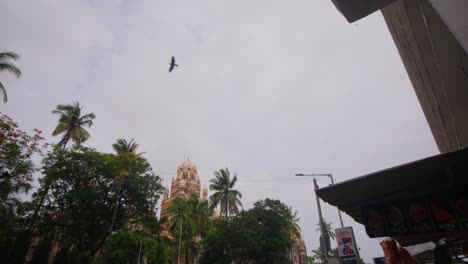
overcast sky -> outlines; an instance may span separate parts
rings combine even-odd
[[[392,39],[379,12],[350,25],[329,0],[265,1],[238,0],[162,1],[154,0],[110,1],[36,1],[16,0],[0,2],[0,49],[18,53],[21,57],[17,64],[24,74],[19,80],[1,72],[0,77],[8,92],[9,103],[0,105],[0,111],[11,115],[23,129],[39,128],[48,135],[47,141],[57,143],[59,139],[50,136],[58,118],[50,113],[56,105],[78,101],[85,106],[84,111],[96,113],[95,125],[89,131],[92,136],[86,145],[108,153],[112,150],[111,145],[118,138],[135,139],[153,166],[168,184],[177,167],[188,156],[198,167],[203,185],[207,185],[214,170],[227,167],[239,176],[238,188],[242,193],[244,206],[249,209],[256,200],[268,197],[279,199],[299,211],[300,223],[309,253],[318,246],[317,215],[311,179],[295,179],[294,173],[333,173],[336,181],[343,181],[372,172],[437,154],[436,146]],[[383,254],[377,240],[368,238],[363,227],[346,215],[344,224],[354,226],[362,256],[367,260]],[[324,217],[338,227],[336,208],[323,204]],[[170,56],[175,56],[180,67],[168,74]],[[320,186],[329,185],[329,179],[319,179]],[[263,181],[280,179],[294,179],[286,181]]]

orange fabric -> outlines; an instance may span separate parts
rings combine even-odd
[[[401,258],[403,264],[418,264],[418,261],[412,256],[409,253],[406,249],[402,247],[398,247],[398,251]]]
[[[399,252],[398,251],[397,245],[395,240],[383,240],[385,241],[381,241],[380,244],[381,245],[384,252],[384,254],[387,260],[388,264],[402,264]]]

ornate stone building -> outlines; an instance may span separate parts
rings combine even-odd
[[[176,179],[173,178],[171,184],[170,193],[168,188],[165,189],[161,205],[161,217],[170,217],[168,210],[171,205],[173,200],[177,197],[188,198],[192,193],[200,197],[200,189],[201,191],[200,181],[197,170],[197,167],[188,159],[178,166]],[[203,192],[202,200],[208,200],[208,189],[204,187]]]
[[[291,249],[291,258],[292,264],[307,264],[308,262],[307,257],[307,253],[305,243],[301,236],[302,235],[298,232],[297,231],[293,238],[294,239],[294,243]]]

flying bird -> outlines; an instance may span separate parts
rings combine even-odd
[[[178,66],[180,66],[175,63],[175,58],[176,57],[172,56],[170,65],[169,72],[172,72],[174,68],[174,67]]]

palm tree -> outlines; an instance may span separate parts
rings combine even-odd
[[[11,60],[16,61],[19,57],[20,56],[12,52],[1,52],[0,55],[0,71],[7,71],[13,74],[17,77],[21,77],[21,71],[14,65],[9,61]],[[0,81],[0,92],[3,96],[3,102],[6,103],[8,99],[6,90],[2,83]]]
[[[171,219],[176,226],[178,221],[183,227],[182,234],[179,229],[179,235],[181,242],[182,249],[184,253],[185,263],[194,263],[200,252],[200,241],[208,229],[210,218],[210,214],[208,208],[208,204],[206,201],[202,201],[197,195],[191,194],[186,200],[179,198],[174,199],[180,200],[174,206],[174,203],[170,206],[175,208],[168,210],[171,212],[172,210],[179,215],[183,215],[187,217],[187,221],[184,217],[178,220],[172,220],[175,216]],[[172,229],[176,232],[176,227]]]
[[[298,224],[299,220],[300,220],[298,216],[298,211],[293,211],[292,207],[289,207],[289,214],[286,216],[287,226],[290,231],[291,234],[298,233],[296,232],[301,232],[301,229],[299,225]]]
[[[117,139],[117,142],[112,145],[113,149],[117,152],[115,153],[135,153],[136,149],[138,148],[139,144],[135,143],[133,137],[132,140],[128,142],[124,139]]]
[[[187,240],[186,238],[190,237],[189,235],[191,232],[193,224],[193,220],[190,216],[187,202],[181,197],[176,197],[172,202],[170,207],[168,211],[171,215],[169,222],[169,229],[171,233],[178,236],[178,252],[177,257],[179,260],[181,248],[184,238]]]
[[[289,232],[292,239],[293,238],[302,231],[298,224],[299,220],[298,213],[297,211],[293,211],[293,207],[288,207],[288,209],[285,216],[286,224],[286,228]],[[288,249],[289,253],[289,257],[291,261],[293,258],[293,253],[292,248],[295,242],[293,239],[290,244]]]
[[[231,179],[229,170],[226,168],[214,172],[215,178],[210,180],[210,190],[216,191],[210,198],[210,209],[213,210],[219,205],[221,210],[221,215],[225,215],[226,219],[230,214],[237,214],[239,211],[239,207],[243,208],[240,199],[243,195],[238,191],[233,188],[237,180],[237,176],[235,173],[231,181]]]
[[[203,201],[196,195],[192,193],[186,202],[188,207],[189,213],[190,218],[193,219],[194,229],[196,235],[202,236],[208,228],[210,219],[210,212],[207,201]]]
[[[81,115],[82,106],[77,102],[72,103],[74,104],[61,105],[57,105],[56,109],[51,112],[60,115],[59,119],[59,123],[51,135],[55,136],[60,134],[64,134],[61,140],[58,145],[65,148],[69,140],[73,140],[76,144],[80,144],[89,139],[90,135],[83,127],[86,126],[91,127],[96,116],[92,113],[84,115]]]
[[[135,153],[139,145],[133,139],[128,142],[124,139],[117,139],[117,142],[111,145],[117,154],[117,157],[120,162],[122,166],[122,176],[123,176],[127,175],[132,167],[136,160],[138,160],[140,156],[142,153],[137,154]]]
[[[327,222],[326,219],[323,218],[323,222],[324,230],[325,234],[323,234],[327,237],[329,237],[334,240],[335,238],[335,234],[334,230],[332,226],[332,222]],[[320,225],[320,221],[317,225],[318,227],[316,231],[321,231]]]

